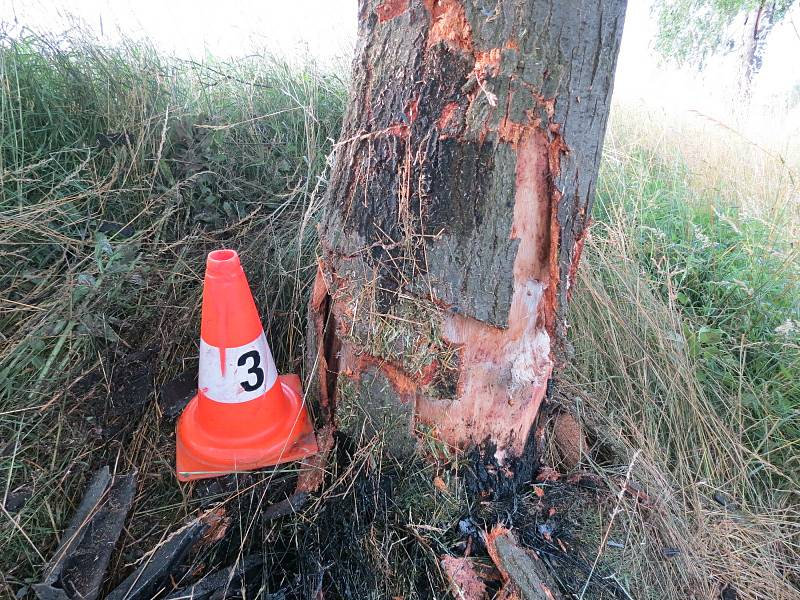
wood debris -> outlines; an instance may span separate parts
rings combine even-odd
[[[487,595],[486,585],[476,571],[473,560],[465,557],[456,557],[447,555],[440,558],[440,563],[447,577],[453,595],[460,600],[483,600]]]
[[[73,599],[94,600],[98,597],[110,559],[135,496],[137,475],[136,471],[122,475],[112,475],[107,465],[95,473],[62,538],[61,543],[46,567],[43,581],[32,586],[39,600],[69,600]]]
[[[551,579],[544,564],[535,554],[519,545],[511,531],[500,525],[496,525],[484,538],[488,552],[501,574],[505,583],[499,597],[509,600],[564,600],[562,596]]]

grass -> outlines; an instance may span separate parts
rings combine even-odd
[[[798,591],[800,547],[798,537],[798,427],[800,423],[798,311],[800,307],[800,265],[798,261],[798,178],[787,161],[767,154],[729,130],[706,120],[680,124],[636,109],[616,107],[607,141],[594,216],[597,220],[587,246],[572,309],[572,337],[576,354],[567,376],[567,405],[583,419],[593,445],[584,465],[602,474],[639,453],[634,475],[659,508],[643,516],[630,506],[624,517],[633,542],[622,564],[652,597],[716,597],[728,583],[746,598],[793,598]],[[642,550],[655,547],[676,547],[681,553],[668,561]]]
[[[163,500],[163,515],[175,511],[180,495],[177,486],[159,483],[169,459],[155,451],[167,429],[152,402],[155,388],[181,370],[195,365],[199,293],[205,252],[225,245],[239,248],[256,297],[271,299],[262,316],[270,328],[274,356],[282,371],[297,370],[301,357],[307,284],[314,271],[315,229],[308,213],[323,191],[326,159],[341,122],[345,83],[334,75],[318,73],[312,63],[294,67],[270,56],[255,56],[229,64],[198,64],[166,59],[144,44],[128,44],[109,49],[79,35],[66,40],[26,32],[22,37],[0,39],[0,287],[0,448],[1,498],[29,497],[21,513],[0,515],[1,586],[14,589],[36,577],[92,468],[102,460],[140,467],[144,494]],[[128,365],[125,355],[145,350],[144,397],[123,437],[108,438],[108,395],[114,395]],[[84,406],[86,389],[93,389],[96,405]]]
[[[774,476],[798,483],[800,472],[797,449],[800,435],[800,251],[796,243],[800,236],[800,159],[789,166],[778,156],[771,156],[727,130],[695,123],[692,137],[673,130],[673,146],[655,131],[628,132],[616,123],[606,156],[595,215],[603,225],[596,231],[605,238],[616,237],[618,251],[641,266],[643,279],[662,301],[682,317],[671,336],[673,343],[683,344],[705,392],[714,400],[715,412],[740,429],[743,443],[753,453],[752,478],[771,488]],[[649,119],[618,112],[615,119],[642,124]],[[691,153],[701,151],[683,140],[700,137],[703,161]],[[752,172],[760,168],[761,176],[752,178]],[[646,140],[660,139],[657,147]]]
[[[256,298],[269,300],[263,315],[280,371],[302,368],[305,300],[315,268],[315,214],[324,190],[327,161],[342,118],[346,83],[337,75],[259,55],[224,63],[194,63],[165,58],[142,42],[107,48],[74,34],[70,41],[29,33],[0,40],[0,498],[24,503],[0,514],[0,583],[10,594],[37,579],[93,468],[102,462],[140,470],[139,493],[114,566],[118,575],[157,539],[209,499],[223,502],[233,516],[265,501],[264,482],[279,490],[289,471],[241,478],[240,487],[203,498],[188,494],[172,480],[172,425],[159,411],[157,388],[177,373],[195,367],[199,293],[205,252],[223,245],[239,248]],[[611,510],[619,508],[612,534],[637,541],[605,555],[624,588],[649,598],[715,597],[724,583],[735,584],[741,598],[790,598],[798,587],[798,475],[800,288],[796,242],[800,228],[797,149],[774,143],[752,143],[721,123],[698,116],[688,121],[616,107],[607,143],[592,231],[574,298],[572,336],[576,359],[565,375],[562,401],[581,418],[591,445],[580,468],[596,471],[612,490],[628,469],[657,506],[645,512],[626,498],[584,515],[601,535]],[[293,546],[296,552],[272,556],[272,584],[297,564],[332,564],[345,539],[352,576],[337,580],[366,597],[359,560],[390,573],[393,565],[415,565],[374,586],[375,595],[412,595],[416,586],[441,585],[436,558],[447,546],[447,533],[457,521],[464,495],[459,468],[383,464],[377,439],[362,439],[352,451],[348,468],[335,474],[323,500],[311,504],[298,520],[279,525],[240,521],[238,535],[267,554]],[[127,391],[132,380],[143,392],[132,401]],[[677,548],[680,554],[664,561],[662,547]],[[354,513],[359,530],[342,528]],[[358,520],[372,511],[372,524]],[[304,558],[298,549],[317,548]]]

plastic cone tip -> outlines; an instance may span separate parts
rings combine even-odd
[[[202,338],[200,344],[198,388],[210,399],[222,403],[239,403],[246,402],[259,398],[275,385],[278,373],[263,330],[255,340],[242,346],[227,348],[221,348],[207,344]]]

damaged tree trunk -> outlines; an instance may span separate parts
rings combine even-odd
[[[314,374],[323,415],[333,427],[355,434],[381,432],[399,454],[412,449],[421,430],[451,445],[463,448],[490,439],[502,455],[521,455],[555,366],[567,356],[567,302],[589,220],[624,16],[625,0],[360,0],[359,37],[349,105],[336,155],[320,232],[322,250],[310,307],[311,347],[307,365]]]

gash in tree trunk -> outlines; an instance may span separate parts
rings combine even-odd
[[[410,451],[420,430],[461,449],[490,439],[502,455],[521,455],[556,365],[566,356],[567,304],[589,220],[625,10],[625,0],[362,0],[359,7],[359,36],[350,101],[336,155],[321,227],[321,256],[310,309],[312,344],[307,366],[314,371],[322,411],[331,426],[352,433],[383,431],[395,453]]]

